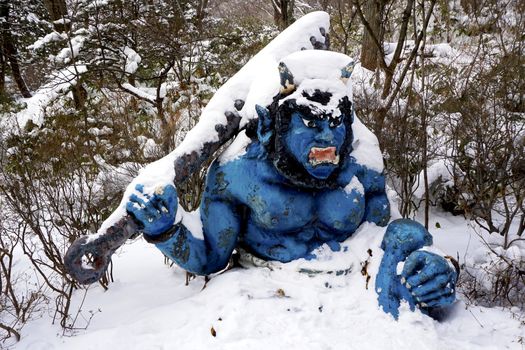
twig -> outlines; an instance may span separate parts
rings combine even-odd
[[[6,339],[8,338],[12,335],[10,334],[14,335],[18,343],[19,340],[20,342],[21,337],[19,333],[14,329],[13,328],[2,323],[0,323],[0,328],[3,329],[8,332],[7,338],[3,338]]]
[[[481,327],[482,328],[484,328],[483,324],[477,319],[473,312],[469,309],[470,314],[473,316],[473,317],[478,323]]]

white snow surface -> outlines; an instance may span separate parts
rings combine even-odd
[[[355,190],[356,192],[362,194],[360,195],[364,195],[365,193],[363,185],[359,181],[356,176],[353,176],[350,182],[346,185],[344,189],[345,193],[350,194],[351,194],[351,192]]]
[[[153,246],[139,239],[121,248],[114,258],[114,275],[116,280],[106,292],[98,285],[91,286],[76,326],[82,327],[92,311],[94,315],[87,329],[75,331],[73,336],[62,336],[59,325],[51,325],[52,313],[31,321],[22,329],[22,341],[11,346],[12,350],[26,350],[149,349],[395,349],[419,350],[426,349],[446,350],[469,349],[523,349],[518,338],[524,335],[522,324],[507,310],[474,306],[459,301],[443,321],[438,322],[417,311],[412,312],[403,304],[398,322],[378,308],[374,283],[382,253],[378,247],[385,229],[366,223],[347,241],[343,243],[341,252],[333,253],[326,247],[319,248],[317,261],[298,260],[288,264],[274,263],[271,268],[263,267],[237,268],[212,277],[205,287],[204,280],[201,276],[184,286],[185,274],[180,268],[164,266],[162,254]],[[462,256],[475,246],[474,241],[467,243],[472,233],[463,219],[438,213],[431,221],[432,228],[438,220],[442,228],[432,230],[436,242],[442,246],[447,254],[454,255],[457,248]],[[320,274],[312,276],[297,271],[302,268],[331,269],[352,267],[352,272],[346,275]],[[361,273],[362,263],[368,259],[369,263],[367,271],[371,277],[367,290],[365,277]],[[75,292],[72,310],[78,307],[84,293],[80,290]],[[367,249],[372,249],[373,256],[369,258]]]
[[[68,47],[64,48],[56,55],[55,60],[60,63],[69,63],[76,57],[77,57],[87,38],[82,35],[78,35],[71,37],[71,41]]]
[[[220,156],[219,159],[220,164],[222,165],[237,159],[246,153],[248,145],[251,143],[251,139],[247,136],[244,130],[239,133],[239,134],[231,144],[224,151]]]
[[[299,85],[304,81],[310,79],[323,79],[329,81],[338,81],[341,77],[341,70],[349,64],[353,63],[353,59],[346,55],[338,52],[319,50],[321,51],[301,51],[290,54],[281,60],[285,63],[292,73],[294,78],[294,83]],[[311,63],[306,66],[304,65],[305,61]],[[351,88],[350,84],[347,88]]]
[[[47,44],[51,42],[61,41],[67,39],[67,35],[63,33],[59,33],[54,31],[37,40],[31,45],[28,46],[28,49],[33,50],[37,50],[41,48]]]
[[[134,74],[138,68],[140,63],[142,59],[138,53],[130,47],[126,46],[123,50],[124,54],[126,57],[125,68],[125,72],[129,74]]]
[[[378,172],[382,172],[384,167],[382,155],[377,137],[358,119],[354,113],[354,120],[352,125],[352,129],[354,136],[353,144],[352,145],[353,149],[350,155],[354,157],[358,163]]]
[[[134,86],[129,83],[124,83],[120,85],[122,86],[122,88],[130,92],[135,95],[152,103],[154,103],[157,97],[140,88]]]

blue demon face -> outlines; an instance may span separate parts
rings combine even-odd
[[[292,113],[289,129],[284,137],[284,142],[285,146],[289,152],[306,170],[312,176],[319,179],[327,179],[339,165],[340,160],[340,152],[345,140],[346,134],[346,127],[343,121],[344,115],[340,115],[335,117],[325,115],[319,116],[305,115],[299,112]]]

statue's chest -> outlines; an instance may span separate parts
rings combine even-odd
[[[308,191],[298,190],[274,184],[260,184],[251,186],[246,196],[246,203],[250,211],[250,221],[262,230],[277,233],[291,233],[307,230],[318,235],[328,236],[337,236],[354,232],[361,222],[364,215],[365,200],[361,190],[338,189],[322,191]]]

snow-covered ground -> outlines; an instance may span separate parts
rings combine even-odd
[[[296,271],[309,265],[303,261],[275,265],[273,271],[263,267],[230,270],[214,277],[206,284],[201,276],[185,285],[185,273],[181,269],[164,265],[161,253],[140,238],[122,248],[114,258],[114,275],[117,279],[106,292],[98,284],[90,287],[76,326],[86,324],[83,318],[95,313],[87,329],[75,331],[73,335],[63,335],[60,326],[51,324],[52,314],[30,322],[22,329],[22,340],[11,348],[15,350],[92,349],[251,349],[520,349],[524,349],[525,328],[523,315],[514,310],[469,306],[460,300],[445,319],[438,322],[416,311],[411,313],[405,306],[397,322],[378,308],[374,288],[374,280],[382,253],[378,247],[384,229],[365,224],[344,246],[348,247],[346,252],[333,255],[331,264],[325,250],[321,254],[320,269],[330,266],[352,267],[352,272],[345,275],[319,274],[314,277]],[[461,261],[481,245],[477,236],[462,218],[434,212],[430,224],[436,245],[452,256],[459,254]],[[367,248],[373,249],[367,271],[372,277],[366,290],[365,278],[361,273],[362,264],[368,257]],[[77,290],[74,301],[78,305],[85,293]]]

